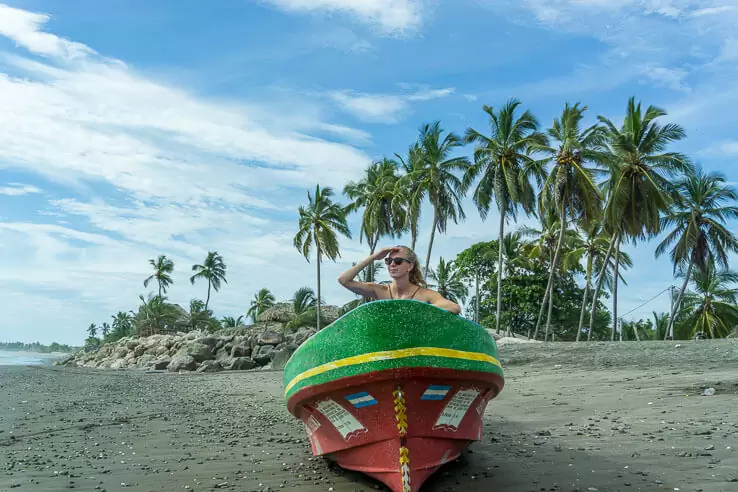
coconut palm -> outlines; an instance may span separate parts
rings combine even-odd
[[[88,330],[86,330],[90,338],[91,337],[96,337],[98,328],[97,327],[95,323],[91,323],[87,329]]]
[[[217,323],[217,320],[213,320],[213,312],[207,308],[205,303],[199,299],[190,299],[189,312],[187,312],[184,318],[184,324],[187,331],[198,330],[210,330],[214,321]]]
[[[531,155],[531,149],[547,144],[545,135],[538,131],[538,121],[529,110],[519,116],[515,113],[521,102],[511,98],[498,112],[491,107],[484,104],[483,109],[489,118],[490,133],[489,137],[469,127],[465,134],[465,142],[475,144],[473,165],[469,166],[462,180],[462,193],[466,192],[477,178],[481,177],[473,195],[473,200],[484,221],[494,200],[500,213],[500,222],[498,240],[503,241],[505,221],[509,218],[516,219],[518,210],[521,206],[527,215],[534,213],[535,192],[531,183],[532,178],[536,179],[540,185],[544,177],[543,165],[535,161]],[[500,330],[501,294],[501,280],[498,274],[497,281],[497,298],[496,329]],[[498,272],[502,270],[503,259],[503,248],[498,248]]]
[[[468,289],[464,283],[461,274],[453,261],[446,262],[441,256],[438,266],[435,270],[430,270],[429,275],[429,279],[435,282],[434,288],[444,297],[459,304],[464,303],[468,295]]]
[[[203,265],[198,264],[192,265],[192,271],[196,273],[191,276],[190,280],[193,285],[197,279],[205,279],[208,283],[207,297],[203,308],[207,311],[211,294],[211,288],[215,290],[216,292],[220,290],[221,282],[227,283],[226,276],[226,266],[221,255],[216,251],[210,251],[207,255]]]
[[[655,257],[660,257],[673,244],[670,254],[675,274],[678,269],[686,270],[685,279],[670,315],[667,337],[672,334],[676,309],[680,304],[695,266],[702,271],[706,269],[709,262],[714,261],[719,267],[728,268],[728,252],[738,252],[738,239],[725,226],[726,220],[738,218],[738,207],[734,205],[738,196],[733,188],[727,185],[723,176],[716,173],[706,173],[699,169],[693,174],[688,174],[677,182],[676,187],[678,194],[668,212],[662,217],[661,224],[664,229],[673,228],[655,250]]]
[[[257,321],[261,313],[274,306],[275,298],[268,288],[261,288],[259,291],[251,302],[247,315],[255,322]]]
[[[109,323],[105,322],[103,322],[101,329],[101,333],[104,338],[107,337],[111,330]]]
[[[411,243],[410,247],[413,251],[416,245],[418,233],[418,225],[421,214],[421,205],[425,197],[426,190],[422,187],[420,183],[414,180],[414,176],[422,173],[423,163],[423,150],[418,142],[414,142],[409,148],[406,158],[395,154],[404,173],[402,177],[396,181],[396,188],[394,194],[394,199],[398,202],[395,206],[404,210],[405,222],[402,228],[404,230],[409,230],[411,235]]]
[[[225,328],[235,328],[239,326],[243,325],[244,317],[243,315],[239,315],[239,316],[235,318],[232,316],[224,316],[221,320],[221,325]]]
[[[294,294],[291,300],[293,304],[293,310],[296,315],[301,315],[312,309],[315,309],[317,303],[315,293],[310,287],[300,287]]]
[[[165,302],[165,297],[149,295],[148,300],[139,294],[139,298],[142,303],[133,320],[136,335],[143,337],[162,333],[173,330],[180,314],[174,306]]]
[[[405,177],[405,181],[414,181],[415,195],[410,198],[410,204],[417,203],[419,195],[427,196],[433,209],[433,218],[424,271],[427,276],[436,231],[440,233],[445,233],[450,219],[455,223],[466,218],[461,202],[462,197],[460,193],[461,181],[453,172],[465,172],[469,166],[469,160],[465,157],[451,157],[452,152],[463,145],[462,139],[451,131],[444,136],[439,121],[430,124],[426,124],[421,127],[418,139],[418,143],[420,150],[420,162],[412,172]]]
[[[133,333],[133,317],[131,313],[119,311],[116,315],[112,316],[112,330],[111,337],[114,339],[120,339]]]
[[[351,239],[351,233],[346,221],[346,210],[332,201],[333,191],[330,187],[321,189],[319,185],[316,185],[314,197],[308,190],[308,205],[299,207],[298,231],[293,240],[294,247],[309,261],[311,250],[315,247],[317,274],[317,329],[321,330],[321,319],[320,315],[321,295],[320,268],[323,257],[334,261],[340,255],[337,232]]]
[[[553,161],[553,167],[544,184],[540,198],[540,208],[556,210],[560,224],[557,244],[553,258],[550,264],[548,282],[544,295],[543,305],[548,301],[548,311],[544,339],[547,340],[552,316],[554,272],[557,268],[567,229],[568,222],[586,224],[601,215],[602,202],[600,193],[595,182],[595,170],[591,165],[603,160],[602,148],[604,133],[602,126],[594,125],[586,128],[582,128],[582,120],[587,107],[580,107],[578,102],[572,106],[567,102],[560,116],[555,118],[552,127],[548,131],[548,136],[554,144],[543,146],[538,149]]]
[[[726,337],[738,324],[738,289],[736,285],[738,281],[738,273],[723,268],[719,270],[714,262],[709,261],[704,269],[698,269],[694,272],[692,280],[695,291],[685,293],[683,310],[690,314],[683,325],[687,335],[691,337],[698,333],[709,334],[710,338]]]
[[[661,231],[661,215],[666,212],[671,203],[673,191],[670,180],[676,175],[692,172],[692,166],[687,157],[679,153],[665,151],[669,143],[683,139],[686,133],[678,124],[669,123],[662,126],[655,121],[666,114],[665,110],[650,105],[644,112],[632,96],[628,102],[622,127],[618,128],[607,118],[599,116],[598,120],[606,126],[608,151],[605,162],[608,168],[608,178],[604,184],[607,195],[604,217],[608,228],[613,231],[613,246],[615,253],[615,271],[613,291],[613,331],[610,339],[614,340],[617,320],[618,254],[622,239],[633,242],[655,236]],[[590,316],[590,329],[592,331],[599,287],[595,291]],[[609,263],[605,260],[603,267]]]
[[[155,279],[158,284],[158,295],[162,297],[162,293],[166,293],[167,289],[173,282],[171,277],[174,267],[174,263],[164,255],[159,255],[156,260],[152,259],[148,260],[155,272],[144,280],[144,287],[148,287],[148,284]]]
[[[398,163],[387,158],[372,164],[366,169],[365,174],[359,182],[349,182],[344,189],[344,194],[352,201],[346,208],[348,214],[363,208],[360,233],[360,242],[365,238],[373,255],[380,239],[384,236],[389,236],[393,237],[405,228],[406,221],[405,212],[401,199],[395,195],[399,192],[397,185],[398,179],[397,173]],[[368,269],[368,281],[375,281],[371,263]]]

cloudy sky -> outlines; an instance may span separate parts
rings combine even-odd
[[[670,119],[684,125],[690,138],[674,148],[688,153],[707,170],[724,169],[729,180],[738,181],[738,88],[738,0],[235,0],[223,3],[194,0],[0,0],[0,109],[0,274],[2,283],[0,341],[82,343],[89,322],[103,323],[115,312],[135,308],[149,270],[148,259],[164,253],[175,261],[175,283],[168,296],[185,306],[192,297],[205,297],[206,284],[189,284],[190,265],[201,262],[209,250],[219,250],[228,265],[228,284],[211,300],[217,316],[242,314],[257,289],[268,286],[278,298],[288,298],[299,286],[314,285],[314,268],[292,248],[299,206],[316,183],[341,191],[347,180],[356,179],[371,160],[406,150],[423,122],[440,119],[444,128],[461,134],[467,127],[486,128],[481,104],[498,106],[514,95],[547,126],[566,100],[588,104],[590,121],[599,113],[619,121],[629,95],[668,110]],[[654,242],[628,248],[636,264],[620,297],[621,314],[633,309],[673,283],[667,257],[654,261]],[[482,223],[472,203],[466,202],[467,220],[439,238],[431,259],[450,258],[471,243],[496,237],[497,215]],[[343,240],[341,262],[324,265],[324,292],[328,302],[339,305],[352,297],[334,281],[343,269],[366,256],[367,248],[356,240]],[[666,310],[668,299],[663,296],[627,317],[649,317],[652,310]],[[424,256],[430,224],[422,222],[418,251]]]

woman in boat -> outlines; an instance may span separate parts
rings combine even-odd
[[[338,278],[338,282],[350,291],[368,298],[377,300],[390,299],[412,299],[431,304],[456,314],[460,314],[461,309],[458,304],[445,298],[435,291],[427,288],[427,285],[423,278],[419,261],[416,254],[409,248],[405,246],[396,246],[382,249],[346,271]],[[387,285],[378,284],[373,282],[359,282],[354,280],[360,271],[372,263],[381,259],[385,260],[392,283]]]

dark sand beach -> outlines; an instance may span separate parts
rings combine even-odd
[[[443,467],[422,489],[428,491],[633,491],[637,490],[738,491],[738,341],[519,344],[500,347],[501,357],[506,373],[506,388],[487,408],[483,441],[473,444],[460,459]],[[254,491],[293,489],[304,491],[352,491],[387,490],[362,474],[343,471],[310,454],[303,426],[287,413],[282,396],[281,372],[156,373],[128,370],[105,370],[39,366],[0,367],[0,490],[55,491],[73,489],[95,491],[200,491],[223,490]],[[701,396],[706,387],[715,389],[714,396]]]

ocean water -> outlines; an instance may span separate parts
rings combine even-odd
[[[15,365],[51,365],[53,361],[64,356],[64,354],[55,353],[51,354],[27,352],[3,351],[0,350],[0,366]]]

